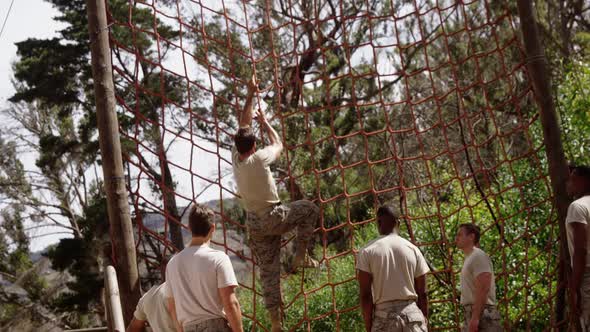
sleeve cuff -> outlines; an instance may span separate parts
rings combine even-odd
[[[138,320],[144,321],[148,319],[147,318],[146,315],[136,310],[134,313],[134,318]]]
[[[362,266],[357,266],[356,269],[364,272],[371,273],[371,270],[370,272],[369,268]]]
[[[219,285],[218,286],[219,289],[233,286],[234,287],[239,287],[239,285],[238,284],[234,282],[232,282],[228,283]]]
[[[587,222],[587,221],[583,219],[566,219],[566,222],[567,224],[572,223],[578,223],[585,224],[586,226]]]

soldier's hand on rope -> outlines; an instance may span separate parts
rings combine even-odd
[[[261,109],[256,110],[256,114],[255,118],[259,123],[262,127],[264,127],[269,124],[264,113]]]

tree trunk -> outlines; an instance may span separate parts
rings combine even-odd
[[[560,240],[559,255],[558,293],[555,307],[557,324],[563,323],[565,318],[565,293],[570,261],[565,230],[565,220],[569,203],[565,185],[568,177],[568,167],[565,159],[558,122],[553,99],[548,68],[543,49],[539,40],[537,25],[533,12],[532,0],[517,0],[521,28],[526,51],[529,75],[535,92],[535,96],[540,110],[540,115],[543,131],[546,155],[548,160],[554,203],[557,209]]]
[[[117,114],[115,108],[115,100],[109,43],[108,24],[106,14],[105,0],[86,0],[91,52],[91,58],[100,148],[102,159],[102,166],[106,193],[111,237],[115,252],[117,276],[118,276],[125,326],[131,321],[136,304],[140,296],[140,288],[133,232],[129,209],[127,191],[123,169]]]
[[[179,252],[184,248],[184,242],[182,236],[181,216],[179,214],[175,196],[175,186],[167,158],[166,152],[164,146],[164,144],[161,140],[158,144],[159,161],[161,169],[162,176],[161,178],[164,185],[160,184],[160,189],[164,202],[165,218],[169,228],[171,242]],[[159,134],[158,137],[162,137]]]

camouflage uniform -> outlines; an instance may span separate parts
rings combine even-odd
[[[216,319],[210,319],[196,324],[190,325],[186,325],[182,328],[184,332],[233,332],[229,325],[226,319],[222,318]]]
[[[504,331],[501,322],[501,317],[496,307],[489,305],[485,305],[484,309],[481,315],[479,325],[478,327],[480,332],[499,332]],[[465,305],[464,307],[465,319],[462,331],[465,332],[469,331],[469,323],[472,315],[472,305]]]
[[[404,300],[402,301],[397,301],[381,303],[376,305],[371,332],[427,332],[427,326],[426,319],[414,300]]]
[[[581,297],[582,311],[580,319],[580,326],[583,331],[590,331],[590,269],[586,267],[584,274],[581,287],[580,288]]]
[[[319,208],[310,201],[302,200],[285,205],[280,203],[271,207],[266,211],[257,214],[249,212],[247,222],[250,238],[250,245],[260,269],[260,274],[263,290],[263,295],[267,309],[278,307],[281,303],[280,274],[280,257],[281,235],[286,233],[296,228],[298,232],[295,241],[296,248],[307,247],[319,218]]]

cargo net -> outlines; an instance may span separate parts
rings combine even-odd
[[[256,263],[248,246],[245,212],[239,203],[231,168],[232,136],[237,128],[237,115],[243,107],[249,78],[254,74],[259,82],[253,108],[264,110],[286,146],[281,158],[271,167],[284,203],[303,198],[314,201],[321,208],[321,219],[313,236],[313,255],[322,266],[295,274],[282,273],[283,328],[290,331],[363,331],[355,269],[355,253],[377,235],[374,216],[378,205],[391,205],[401,216],[400,234],[419,246],[433,271],[428,275],[429,325],[432,330],[456,330],[462,323],[458,277],[464,255],[453,246],[458,224],[474,222],[483,230],[481,246],[493,258],[499,310],[507,330],[543,330],[556,325],[558,229],[548,181],[541,127],[515,17],[515,8],[503,1],[437,1],[259,0],[195,1],[191,0],[143,1],[108,0],[109,26],[120,127],[143,288],[161,281],[161,262],[190,239],[186,219],[187,207],[194,201],[210,206],[215,211],[217,230],[212,245],[230,255],[240,283],[239,295],[247,331],[268,331],[271,324],[263,302]],[[283,262],[292,254],[292,235],[284,235]]]

